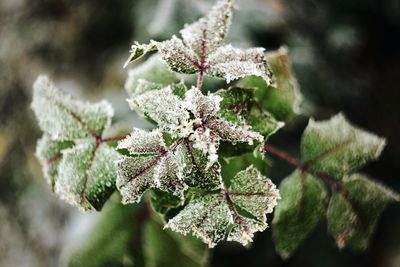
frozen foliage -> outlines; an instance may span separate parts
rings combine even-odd
[[[341,178],[344,174],[355,169],[359,168],[369,161],[378,158],[386,144],[386,140],[366,131],[360,129],[350,124],[346,119],[343,114],[339,114],[326,121],[320,122],[316,122],[311,119],[303,135],[302,142],[302,154],[305,162],[310,162],[311,166],[316,170],[323,171]]]
[[[125,65],[152,51],[160,52],[141,66],[130,71],[125,87],[129,95],[129,106],[155,123],[157,127],[151,131],[134,128],[129,135],[103,137],[103,133],[111,124],[114,109],[105,101],[92,104],[74,99],[69,95],[57,90],[47,77],[41,75],[34,84],[32,108],[44,133],[37,145],[36,154],[43,167],[44,175],[54,191],[63,199],[83,210],[100,209],[117,187],[125,204],[139,202],[145,192],[150,191],[150,200],[155,211],[160,212],[167,223],[165,227],[183,234],[192,234],[212,247],[222,240],[235,241],[247,246],[252,241],[256,232],[264,231],[268,227],[266,216],[277,206],[273,226],[273,236],[278,253],[284,258],[290,257],[326,214],[328,230],[334,237],[339,248],[348,247],[359,251],[366,248],[381,214],[388,203],[400,200],[400,196],[363,175],[352,173],[368,162],[379,157],[386,143],[384,139],[353,126],[340,113],[327,121],[317,122],[311,119],[303,135],[301,148],[302,158],[298,160],[266,143],[267,138],[281,128],[294,115],[298,113],[301,95],[290,65],[287,50],[283,48],[264,56],[264,48],[238,49],[224,43],[231,21],[234,0],[220,0],[207,15],[181,29],[181,38],[174,36],[169,40],[144,44],[135,43],[132,47],[131,55]],[[162,246],[144,244],[146,254],[151,259],[144,265],[164,263],[159,251],[179,251],[170,247],[172,237],[162,232],[159,224],[149,223],[151,216],[146,206],[136,206],[134,230],[128,235],[155,241],[166,239]],[[261,152],[270,152],[298,168],[282,182],[279,189],[264,175],[270,169]],[[242,79],[237,87],[202,93],[204,74],[230,81]],[[198,74],[197,87],[188,88],[175,72],[186,74]],[[119,140],[116,148],[106,143]],[[119,215],[125,218],[124,207]],[[130,239],[122,245],[132,245]]]
[[[52,139],[65,140],[70,140],[80,138],[86,138],[91,136],[91,134],[101,134],[105,128],[109,127],[113,114],[113,110],[111,106],[107,101],[103,101],[93,104],[74,99],[69,95],[59,91],[49,79],[45,76],[39,76],[34,84],[33,99],[31,106],[38,120],[40,128],[45,132],[49,134]]]
[[[227,45],[220,48],[208,57],[206,63],[208,67],[207,73],[214,77],[217,77],[226,79],[227,83],[250,75],[261,77],[268,84],[273,84],[273,78],[268,66],[267,61],[264,55],[264,48],[259,48],[241,49],[235,48],[230,45]]]
[[[191,200],[187,206],[175,217],[169,221],[166,227],[184,234],[191,233],[200,238],[211,247],[213,247],[227,236],[227,240],[240,242],[245,245],[252,241],[253,236],[255,232],[265,230],[267,226],[265,213],[271,213],[277,202],[280,197],[278,191],[273,183],[267,178],[261,175],[254,167],[251,166],[245,170],[240,172],[233,178],[232,183],[228,190],[224,190],[220,193],[209,194],[197,196]]]
[[[273,222],[273,235],[278,253],[284,258],[290,257],[297,249],[301,243],[315,228],[323,217],[327,216],[328,231],[334,236],[339,248],[347,247],[354,250],[365,250],[374,231],[380,215],[387,204],[393,201],[399,201],[399,196],[388,189],[360,174],[351,174],[366,163],[379,157],[386,142],[383,138],[362,130],[350,124],[341,113],[340,113],[325,121],[317,122],[311,119],[303,134],[302,143],[302,152],[303,172],[297,171],[283,180],[279,188],[282,196],[282,201],[278,204]],[[326,204],[329,199],[326,193],[326,185],[331,186],[332,193],[328,209]]]
[[[120,142],[118,148],[127,150],[130,154],[117,162],[118,170],[117,186],[123,197],[124,203],[138,202],[145,191],[151,188],[157,188],[163,191],[169,191],[178,196],[189,186],[208,189],[215,189],[221,187],[220,168],[218,161],[218,148],[220,140],[235,142],[247,142],[253,145],[253,141],[262,142],[263,136],[253,131],[247,125],[239,126],[218,117],[218,113],[222,99],[219,95],[212,94],[204,95],[196,88],[185,91],[184,100],[174,93],[171,85],[158,90],[149,90],[128,100],[131,107],[137,108],[157,123],[160,128],[149,132],[138,129],[134,129],[130,136]],[[167,148],[163,132],[169,133],[176,141]]]
[[[113,162],[119,156],[117,152],[106,144],[102,144],[98,146],[94,143],[84,143],[63,151],[62,158],[59,167],[59,173],[55,188],[55,192],[63,199],[69,203],[85,210],[95,209],[99,210],[114,190],[115,186],[116,171]]]
[[[112,107],[105,101],[96,104],[92,104],[73,99],[70,95],[60,92],[46,76],[40,76],[34,85],[32,108],[44,133],[37,145],[36,154],[42,165],[45,176],[52,188],[61,198],[83,210],[100,209],[111,194],[115,189],[116,170],[113,161],[118,158],[119,154],[102,140],[102,132],[109,127],[113,113]]]
[[[126,156],[116,162],[118,170],[117,187],[121,193],[123,203],[139,202],[142,194],[148,189],[153,188],[157,188],[169,192],[181,197],[183,192],[187,187],[182,180],[183,173],[182,172],[183,167],[180,153],[176,152],[175,148],[179,145],[177,141],[167,149],[162,134],[157,130],[149,132],[134,129],[133,133],[125,139],[120,142],[118,148],[124,148],[136,156]]]
[[[233,4],[233,0],[225,0],[221,1],[218,1],[212,9],[206,16],[191,24],[186,25],[180,32],[182,36],[184,43],[189,47],[201,58],[204,53],[208,55],[212,53],[223,44],[225,38],[228,32],[231,22]],[[206,42],[206,46],[202,43]]]
[[[266,59],[263,48],[259,48],[243,49],[235,48],[230,45],[224,45],[224,41],[229,29],[231,21],[233,5],[233,1],[229,0],[220,0],[206,16],[191,24],[187,25],[180,31],[182,40],[175,36],[172,39],[161,42],[151,41],[150,44],[143,44],[135,43],[131,49],[131,54],[124,66],[137,59],[146,53],[151,51],[158,50],[164,62],[174,71],[186,74],[192,74],[198,72],[207,74],[214,77],[225,79],[228,83],[243,77],[252,75],[260,77],[269,85],[274,83],[273,78]]]
[[[204,95],[196,87],[186,91],[184,101],[172,92],[171,86],[167,86],[164,89],[148,91],[129,100],[128,101],[133,108],[137,108],[156,122],[161,129],[168,132],[174,137],[187,139],[193,142],[193,147],[202,151],[208,155],[209,162],[208,167],[218,160],[217,152],[220,141],[224,140],[232,142],[246,142],[252,145],[254,140],[258,142],[263,142],[263,136],[260,134],[251,130],[250,126],[246,125],[236,125],[218,116],[218,113],[222,99],[219,95],[212,94]]]

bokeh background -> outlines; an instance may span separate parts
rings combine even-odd
[[[112,102],[116,110],[116,119],[129,126],[144,124],[127,108],[123,86],[127,71],[121,68],[133,40],[145,42],[151,38],[161,40],[177,33],[184,23],[191,22],[210,8],[212,0],[20,0],[0,0],[0,266],[65,266],[70,250],[83,242],[82,235],[95,225],[99,217],[98,213],[83,214],[58,199],[46,185],[34,153],[36,141],[41,135],[29,106],[31,99],[33,81],[41,73],[49,74],[60,88],[73,94],[93,101],[105,98]],[[236,0],[238,9],[234,16],[230,39],[237,47],[261,46],[273,51],[283,45],[288,46],[294,69],[306,100],[303,107],[307,114],[318,119],[325,119],[342,110],[351,121],[360,126],[387,138],[389,143],[380,159],[361,170],[400,192],[400,0],[302,0]],[[275,252],[270,230],[258,235],[252,247],[244,248],[234,243],[223,243],[210,252],[210,266],[371,266],[400,267],[400,205],[391,205],[383,215],[369,250],[362,254],[338,250],[323,223],[301,247],[291,260],[283,262]],[[301,134],[307,122],[306,115],[297,118],[284,130],[272,138],[271,142],[297,155]],[[271,176],[276,183],[291,171],[291,167],[275,160]]]

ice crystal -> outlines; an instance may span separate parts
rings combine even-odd
[[[279,193],[274,184],[267,178],[261,175],[254,167],[250,166],[249,168],[238,173],[232,180],[232,184],[228,190],[217,193],[198,196],[191,200],[187,206],[175,217],[169,221],[166,227],[183,234],[191,233],[200,238],[211,247],[213,247],[227,236],[227,240],[240,242],[245,245],[252,241],[253,236],[255,232],[265,230],[267,225],[265,213],[271,213],[279,198]]]
[[[132,46],[131,55],[125,65],[126,65],[150,51],[158,50],[163,60],[173,71],[181,73],[190,74],[198,72],[205,73],[211,76],[224,79],[228,82],[251,75],[260,77],[268,84],[273,84],[272,74],[268,66],[267,60],[264,54],[264,48],[259,48],[243,49],[235,48],[230,45],[224,45],[224,41],[227,35],[231,21],[233,5],[233,0],[220,0],[215,5],[208,15],[191,24],[186,25],[180,32],[183,40],[173,35],[172,39],[161,42],[151,41],[150,44],[140,44],[136,43]]]
[[[50,80],[45,76],[39,76],[34,84],[33,99],[31,106],[38,120],[40,128],[51,136],[52,139],[63,140],[70,140],[78,138],[86,138],[91,136],[91,133],[101,134],[105,128],[109,127],[113,114],[113,110],[110,104],[106,101],[102,101],[94,104],[73,99],[71,96],[58,90]]]

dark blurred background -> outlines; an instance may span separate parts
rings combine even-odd
[[[121,68],[133,40],[145,42],[151,38],[161,40],[177,33],[184,23],[191,22],[209,9],[213,0],[104,0],[100,1],[54,0],[0,0],[0,266],[62,266],[70,250],[81,243],[80,235],[92,227],[99,215],[95,213],[83,214],[65,204],[50,192],[42,176],[39,164],[34,156],[35,144],[41,134],[30,109],[32,84],[39,73],[47,73],[59,87],[76,95],[90,100],[109,99],[116,109],[116,119],[130,126],[139,124],[125,103],[124,81],[127,72]],[[288,46],[295,72],[306,100],[303,107],[308,116],[325,119],[342,110],[353,123],[387,138],[388,144],[380,160],[368,165],[362,171],[400,192],[400,0],[319,0],[236,0],[238,9],[234,16],[230,39],[237,46],[262,46],[272,50],[284,45]],[[253,246],[247,249],[232,243],[223,243],[211,251],[210,266],[400,266],[400,205],[392,205],[385,212],[368,251],[363,254],[337,250],[323,223],[301,247],[291,260],[284,262],[275,254],[270,230],[258,235]],[[297,156],[301,133],[307,122],[307,116],[300,116],[270,141]],[[276,161],[271,176],[276,183],[291,171],[291,167]]]

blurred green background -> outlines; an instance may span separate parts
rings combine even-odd
[[[34,153],[36,141],[41,135],[29,106],[31,100],[32,84],[38,74],[45,73],[54,79],[59,87],[77,96],[94,101],[105,98],[112,102],[116,111],[116,121],[127,127],[149,127],[146,123],[130,111],[125,103],[126,94],[123,87],[127,72],[122,66],[133,40],[145,42],[151,38],[161,40],[176,34],[183,24],[191,22],[208,10],[214,1],[208,0],[85,0],[0,0],[0,266],[65,266],[72,250],[85,242],[84,235],[99,221],[101,214],[95,213],[83,214],[58,199],[47,187]],[[353,123],[387,138],[388,144],[380,160],[361,170],[400,192],[400,0],[319,0],[236,0],[237,8],[229,38],[238,47],[261,46],[271,50],[287,44],[297,77],[306,100],[303,106],[307,114],[323,120],[342,110]],[[249,249],[234,243],[222,243],[210,252],[209,266],[400,266],[400,205],[392,205],[384,213],[370,248],[365,254],[338,251],[323,222],[290,261],[283,262],[275,253],[270,231],[258,234],[254,243]],[[299,116],[270,141],[297,156],[301,133],[307,122],[307,116]],[[276,184],[291,171],[291,167],[279,161],[273,161],[272,179]],[[103,241],[112,246],[113,234],[111,230]]]

